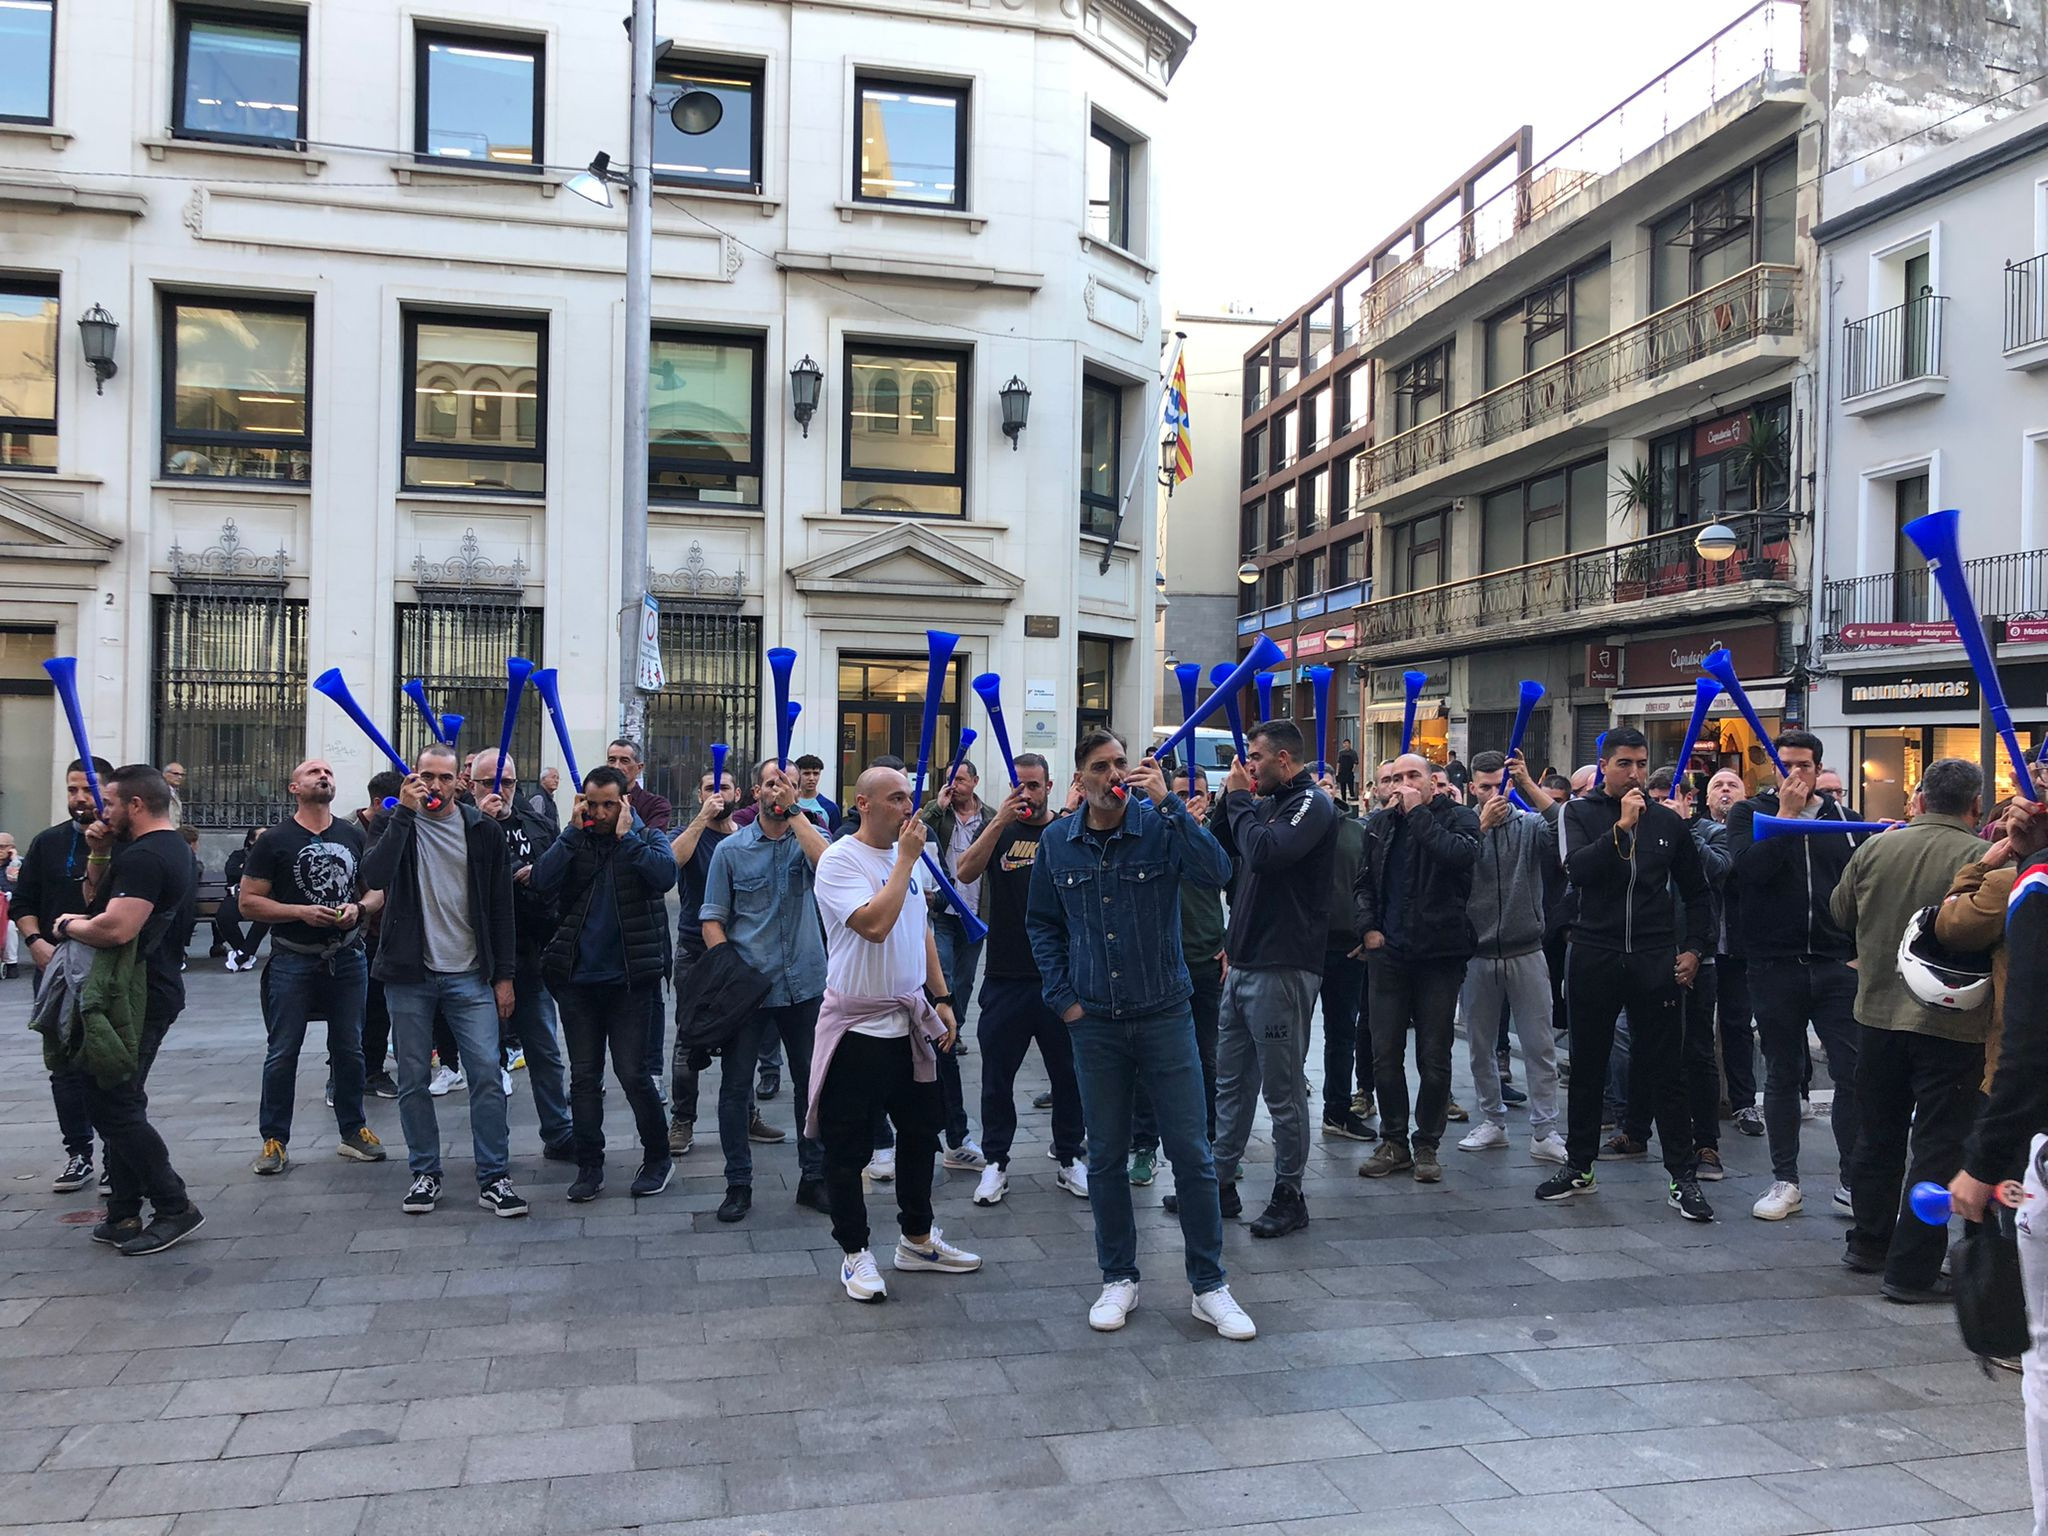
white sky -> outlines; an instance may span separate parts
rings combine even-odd
[[[1298,306],[1522,123],[1532,124],[1538,160],[1751,7],[1751,0],[1218,0],[1177,0],[1197,25],[1197,41],[1171,86],[1162,155],[1165,291],[1168,309],[1221,310],[1236,300],[1275,321]]]

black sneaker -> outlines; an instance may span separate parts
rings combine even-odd
[[[659,1163],[643,1162],[630,1186],[630,1193],[635,1198],[652,1196],[660,1193],[668,1187],[673,1173],[673,1161],[666,1159]]]
[[[75,1192],[93,1181],[94,1175],[94,1165],[90,1155],[72,1155],[60,1173],[52,1182],[53,1191],[61,1193]]]
[[[1053,1096],[1049,1090],[1035,1095],[1032,1100],[1032,1108],[1039,1110],[1044,1110],[1052,1108]]]
[[[736,1184],[727,1187],[724,1199],[716,1211],[716,1219],[722,1223],[735,1223],[745,1218],[751,1207],[751,1186]]]
[[[1952,1281],[1945,1275],[1937,1275],[1933,1284],[1926,1287],[1913,1287],[1889,1281],[1882,1282],[1881,1293],[1887,1300],[1902,1304],[1921,1304],[1945,1302],[1953,1299]]]
[[[544,1145],[543,1154],[545,1160],[568,1163],[576,1162],[576,1148],[573,1139]]]
[[[1881,1274],[1886,1266],[1887,1254],[1882,1250],[1874,1252],[1859,1249],[1852,1243],[1846,1247],[1841,1259],[1842,1265],[1856,1272],[1867,1274]]]
[[[1670,1182],[1667,1204],[1689,1221],[1710,1222],[1714,1219],[1712,1208],[1705,1198],[1696,1179],[1683,1179]]]
[[[1504,1105],[1511,1107],[1521,1106],[1527,1104],[1527,1095],[1510,1082],[1503,1080],[1501,1088],[1502,1098]]]
[[[1579,1172],[1565,1164],[1539,1186],[1534,1195],[1539,1201],[1559,1202],[1583,1195],[1592,1194],[1596,1189],[1596,1179],[1593,1171]]]
[[[1285,1183],[1278,1183],[1275,1187],[1268,1205],[1264,1212],[1248,1225],[1252,1237],[1264,1239],[1277,1238],[1306,1227],[1309,1220],[1303,1198],[1297,1188]]]
[[[104,1220],[93,1227],[89,1235],[93,1242],[116,1248],[140,1235],[143,1229],[139,1216],[112,1221]]]
[[[1220,1184],[1219,1193],[1221,1213],[1224,1217],[1233,1219],[1241,1215],[1243,1207],[1241,1198],[1236,1181]]]
[[[1766,1131],[1766,1126],[1760,1111],[1754,1105],[1738,1110],[1734,1117],[1734,1124],[1740,1133],[1754,1137],[1762,1137]]]
[[[527,1216],[529,1209],[528,1202],[517,1193],[508,1177],[502,1175],[481,1187],[478,1199],[479,1206],[502,1218],[515,1218]]]
[[[1378,1132],[1357,1114],[1347,1109],[1337,1112],[1326,1111],[1322,1119],[1321,1130],[1323,1135],[1340,1137],[1363,1142],[1378,1140]]]
[[[604,1183],[603,1167],[580,1168],[577,1175],[568,1187],[565,1198],[572,1203],[585,1203],[595,1199],[603,1189]]]
[[[1717,1149],[1703,1147],[1696,1150],[1697,1176],[1701,1181],[1723,1181],[1727,1174]]]
[[[370,1075],[366,1080],[365,1086],[367,1091],[375,1097],[388,1100],[395,1100],[398,1096],[398,1086],[391,1074],[379,1072]]]
[[[430,1213],[435,1209],[442,1191],[442,1181],[438,1174],[422,1174],[414,1177],[402,1202],[401,1211],[411,1214]]]
[[[204,1223],[203,1215],[196,1206],[189,1204],[181,1211],[169,1214],[158,1211],[152,1221],[135,1236],[120,1244],[118,1251],[125,1256],[148,1256],[168,1250],[198,1230]]]
[[[781,1079],[779,1073],[771,1070],[761,1072],[757,1081],[756,1096],[759,1100],[766,1101],[773,1100],[779,1092]]]
[[[795,1195],[795,1204],[830,1216],[830,1206],[822,1179],[814,1178],[800,1178]]]

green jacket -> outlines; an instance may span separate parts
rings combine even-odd
[[[52,1072],[83,1068],[104,1088],[133,1079],[138,1070],[140,1041],[147,998],[147,971],[138,954],[139,944],[133,940],[119,948],[94,951],[90,968],[75,998],[52,999],[56,1008],[37,1008],[33,1027],[42,1032],[45,1068]],[[59,982],[47,973],[43,990],[48,993]],[[60,962],[50,962],[53,973]]]
[[[928,829],[927,850],[950,878],[955,879],[951,843],[959,819],[948,797],[933,793],[918,813]],[[950,910],[949,903],[934,889],[927,892],[927,902],[933,912]],[[975,904],[978,917],[986,917],[986,885],[977,884]],[[977,797],[976,804],[986,831],[986,823],[994,818],[994,809]]]
[[[1853,1011],[1859,1023],[1872,1028],[1912,1032],[1969,1043],[1984,1043],[1993,1021],[1990,1004],[1965,1013],[1928,1007],[1915,999],[1898,975],[1897,950],[1909,919],[1921,909],[1941,904],[1960,868],[1982,857],[1986,847],[1967,818],[1928,813],[1865,841],[1853,854],[1829,902],[1831,917],[1856,943],[1857,994]]]

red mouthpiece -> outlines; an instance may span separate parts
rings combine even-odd
[[[1129,792],[1123,784],[1120,783],[1110,786],[1111,793],[1121,800],[1127,800]]]
[[[438,795],[430,795],[424,800],[425,808],[431,812],[438,812],[446,802]]]
[[[596,824],[594,820],[586,818],[582,823],[583,830],[593,830]]]

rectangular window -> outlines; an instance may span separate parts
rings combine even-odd
[[[1787,149],[1767,161],[1750,166],[1706,190],[1653,225],[1652,309],[1663,309],[1762,262],[1789,264],[1794,260],[1797,179],[1795,150]]]
[[[1391,529],[1393,574],[1403,592],[1411,592],[1442,584],[1446,565],[1445,555],[1446,517],[1441,511]]]
[[[1327,470],[1319,470],[1304,477],[1305,492],[1302,531],[1304,535],[1320,531],[1329,525],[1330,503],[1330,476]]]
[[[280,147],[302,147],[305,136],[303,109],[305,94],[305,25],[303,13],[216,10],[181,6],[177,13],[172,125],[175,136]]]
[[[1336,430],[1340,435],[1365,424],[1370,404],[1370,368],[1364,364],[1346,371],[1338,376],[1335,387],[1336,411],[1338,418]]]
[[[1904,622],[1926,621],[1930,616],[1928,562],[1917,546],[1904,532],[1905,524],[1929,511],[1930,475],[1924,472],[1893,481],[1895,509],[1894,572],[1894,620]]]
[[[1329,361],[1335,350],[1335,297],[1330,295],[1317,303],[1304,322],[1305,372],[1313,372]]]
[[[1243,555],[1256,555],[1263,547],[1264,504],[1258,500],[1240,508],[1240,548]]]
[[[0,121],[24,123],[51,123],[54,68],[55,0],[10,0],[0,7]]]
[[[1295,462],[1299,452],[1299,442],[1297,434],[1298,420],[1295,411],[1289,410],[1272,418],[1273,468],[1278,469],[1288,468]]]
[[[1304,398],[1300,409],[1302,452],[1306,454],[1326,445],[1330,439],[1331,426],[1330,413],[1332,393],[1327,388],[1318,390]]]
[[[859,108],[854,172],[855,200],[954,209],[966,208],[968,94],[967,89],[860,76],[855,84]]]
[[[1087,232],[1093,237],[1123,249],[1132,249],[1130,200],[1131,144],[1098,122],[1092,124],[1086,163],[1087,195]]]
[[[173,476],[306,481],[310,476],[310,395],[311,307],[300,303],[242,299],[214,299],[166,295],[163,300],[163,474]]]
[[[1324,591],[1324,577],[1325,555],[1321,550],[1303,556],[1300,563],[1299,590],[1301,597],[1312,597]]]
[[[672,56],[656,66],[653,173],[657,182],[757,193],[762,187],[762,117],[763,71],[761,65],[702,60],[680,60]]]
[[[1273,393],[1275,398],[1292,388],[1300,378],[1300,332],[1298,327],[1291,327],[1277,337],[1274,372]]]
[[[1452,344],[1447,341],[1394,370],[1394,391],[1396,406],[1395,431],[1405,431],[1442,415],[1450,406],[1449,376]]]
[[[761,456],[758,425],[763,407],[763,338],[658,330],[650,341],[649,490],[655,500],[754,507],[761,505]]]
[[[1598,458],[1487,494],[1482,501],[1482,571],[1495,572],[1557,558],[1570,551],[1598,548],[1606,541],[1602,500],[1605,460]]]
[[[1083,635],[1079,640],[1077,650],[1077,727],[1080,732],[1109,724],[1114,702],[1114,663],[1115,641]]]
[[[436,33],[423,30],[415,35],[415,151],[421,160],[451,160],[473,165],[532,170],[543,160],[543,43]]]
[[[546,491],[545,418],[547,327],[545,319],[480,318],[410,311],[405,316],[405,375],[411,386],[404,417],[402,482],[407,488],[538,495]]]
[[[58,291],[55,282],[0,278],[0,469],[54,471],[57,466],[56,405],[58,350],[60,340]]]
[[[1330,546],[1330,566],[1329,581],[1331,588],[1339,588],[1363,579],[1365,572],[1364,548],[1365,540],[1363,534],[1336,542]]]
[[[1247,488],[1261,480],[1267,471],[1266,456],[1267,429],[1264,425],[1253,429],[1244,436],[1243,485]]]
[[[966,439],[961,420],[967,403],[967,353],[937,349],[848,347],[844,395],[846,414],[842,511],[897,515],[962,517],[965,513]]]
[[[1104,538],[1111,537],[1121,485],[1122,391],[1112,384],[1084,377],[1082,399],[1080,530],[1085,533]]]

